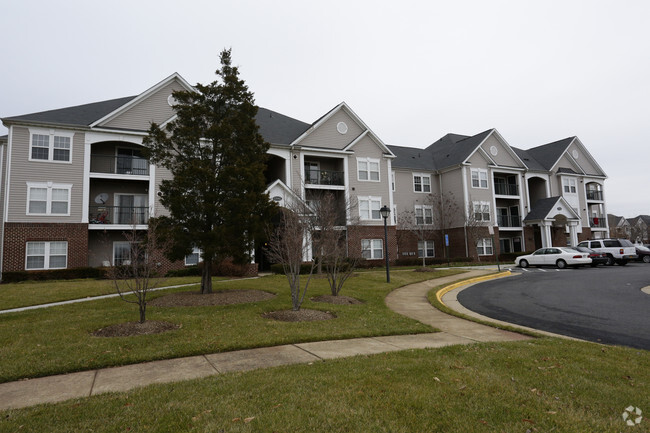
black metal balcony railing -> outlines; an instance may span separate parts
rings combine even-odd
[[[603,193],[602,191],[594,190],[587,190],[586,195],[588,200],[595,200],[602,201],[603,199]]]
[[[149,175],[149,161],[143,158],[132,156],[120,155],[116,156],[108,155],[96,155],[91,155],[91,164],[90,171],[96,173],[122,174],[133,175]]]
[[[89,224],[125,224],[129,225],[136,224],[147,224],[149,217],[149,208],[147,207],[119,206],[89,206]]]
[[[518,185],[514,184],[513,184],[494,183],[495,190],[495,194],[500,195],[518,196],[519,195],[518,190]]]
[[[602,217],[591,217],[590,219],[589,217],[590,227],[602,228],[606,228],[606,222],[604,218]]]
[[[306,180],[305,180],[306,184],[317,185],[344,185],[344,172],[340,171],[324,170],[312,170],[314,169],[305,171]]]
[[[522,227],[521,223],[521,219],[519,216],[513,215],[497,215],[497,223],[499,227]]]

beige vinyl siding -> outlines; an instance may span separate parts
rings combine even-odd
[[[388,162],[383,156],[382,150],[370,137],[365,137],[353,147],[354,155],[348,156],[348,182],[350,189],[350,196],[355,198],[371,196],[381,198],[381,205],[390,205],[389,199],[390,189],[390,178],[391,174],[388,168]],[[375,159],[379,161],[379,182],[375,181],[358,181],[357,158],[366,158],[366,157]],[[365,221],[361,224],[383,224],[383,221]]]
[[[161,123],[166,121],[174,115],[174,111],[168,103],[168,98],[171,94],[173,90],[184,90],[180,83],[174,80],[166,86],[161,89],[114,118],[101,126],[133,130],[148,130],[151,122]]]
[[[464,217],[467,205],[464,202],[464,196],[462,178],[462,168],[457,168],[451,171],[440,174],[439,181],[441,184],[442,193],[445,201],[455,200],[459,210],[459,215],[451,223],[451,227],[463,226],[465,221]],[[468,189],[471,184],[469,167],[466,168],[468,178],[466,182]],[[469,194],[473,193],[470,189]],[[483,191],[490,191],[488,190],[480,190]]]
[[[292,153],[290,158],[288,162],[290,164],[291,182],[287,185],[294,191],[300,191],[304,188],[302,175],[301,164],[301,154],[297,153]],[[295,154],[296,158],[293,158]]]
[[[568,154],[572,155],[572,153],[574,150],[578,152],[578,157],[576,161],[580,166],[585,173],[593,175],[599,175],[603,176],[604,174],[597,166],[593,164],[592,160],[591,155],[587,154],[581,147],[577,146],[574,141],[569,147],[568,150]]]
[[[154,212],[156,217],[169,215],[168,211],[160,202],[160,198],[158,194],[160,190],[160,185],[163,179],[170,179],[173,177],[171,172],[167,169],[162,167],[156,166],[155,169],[155,180],[156,190],[154,193],[154,201],[155,199],[154,208]]]
[[[326,121],[299,143],[303,147],[315,147],[333,149],[339,150],[344,148],[362,133],[365,130],[351,118],[345,111],[345,109],[341,109],[335,113]],[[337,131],[337,124],[342,121],[347,125],[348,129],[347,133],[342,134]]]
[[[520,162],[513,157],[509,149],[494,135],[490,135],[481,147],[486,154],[500,166],[507,167],[512,167],[523,168]],[[492,155],[491,150],[490,150],[493,145],[497,150],[497,156]]]
[[[398,214],[405,211],[413,211],[416,204],[426,204],[431,201],[431,194],[439,195],[439,180],[437,175],[429,172],[402,170],[395,170],[395,178],[396,188],[393,194],[394,204],[396,205]],[[413,173],[417,172],[421,174],[429,174],[431,178],[431,193],[418,193],[414,192],[413,181]]]
[[[81,222],[82,211],[84,149],[85,133],[76,132],[72,138],[71,163],[66,163],[42,161],[29,161],[29,128],[14,126],[12,140],[11,180],[8,215],[8,222],[38,222],[55,223],[59,222],[70,223]],[[69,208],[70,216],[64,216],[26,215],[27,199],[27,182],[51,182],[61,184],[73,184],[70,194]]]
[[[0,228],[4,227],[3,226],[4,218],[4,207],[6,206],[5,199],[5,191],[7,183],[7,153],[8,145],[7,144],[3,145],[0,145],[0,151],[1,159],[2,163],[0,167],[1,172],[0,181]],[[4,231],[0,229],[0,250],[1,252],[4,244]],[[1,259],[0,261],[0,272],[2,269],[2,265]],[[2,258],[2,254],[0,254],[0,258]]]

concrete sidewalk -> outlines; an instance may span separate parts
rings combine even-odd
[[[514,341],[530,338],[519,334],[500,330],[447,315],[432,307],[427,299],[427,294],[432,288],[470,277],[477,277],[487,275],[490,270],[474,270],[467,273],[409,285],[391,292],[386,299],[387,306],[397,312],[437,328],[443,332],[424,334],[389,336],[314,342],[212,354],[166,360],[11,382],[0,384],[0,410],[20,408],[43,403],[51,403],[109,392],[121,392],[151,384],[171,382],[200,378],[225,373],[301,363],[306,363],[358,355],[367,355],[409,349],[434,348],[458,344],[467,344],[486,341]]]

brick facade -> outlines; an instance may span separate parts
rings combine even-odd
[[[348,246],[349,256],[361,256],[361,243],[362,239],[379,239],[384,240],[384,226],[347,226],[348,236]],[[387,229],[389,260],[392,264],[398,256],[397,239],[395,226],[389,226]],[[383,266],[385,263],[385,258],[377,260],[368,260],[366,261],[372,263],[376,262],[377,266]]]
[[[18,271],[25,270],[26,252],[26,242],[33,241],[68,241],[68,253],[67,268],[88,267],[88,225],[77,223],[5,223],[5,227],[3,251],[3,271]]]

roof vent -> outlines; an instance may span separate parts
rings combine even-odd
[[[341,134],[346,134],[348,131],[348,126],[343,122],[338,122],[337,127],[336,125],[337,131]]]

